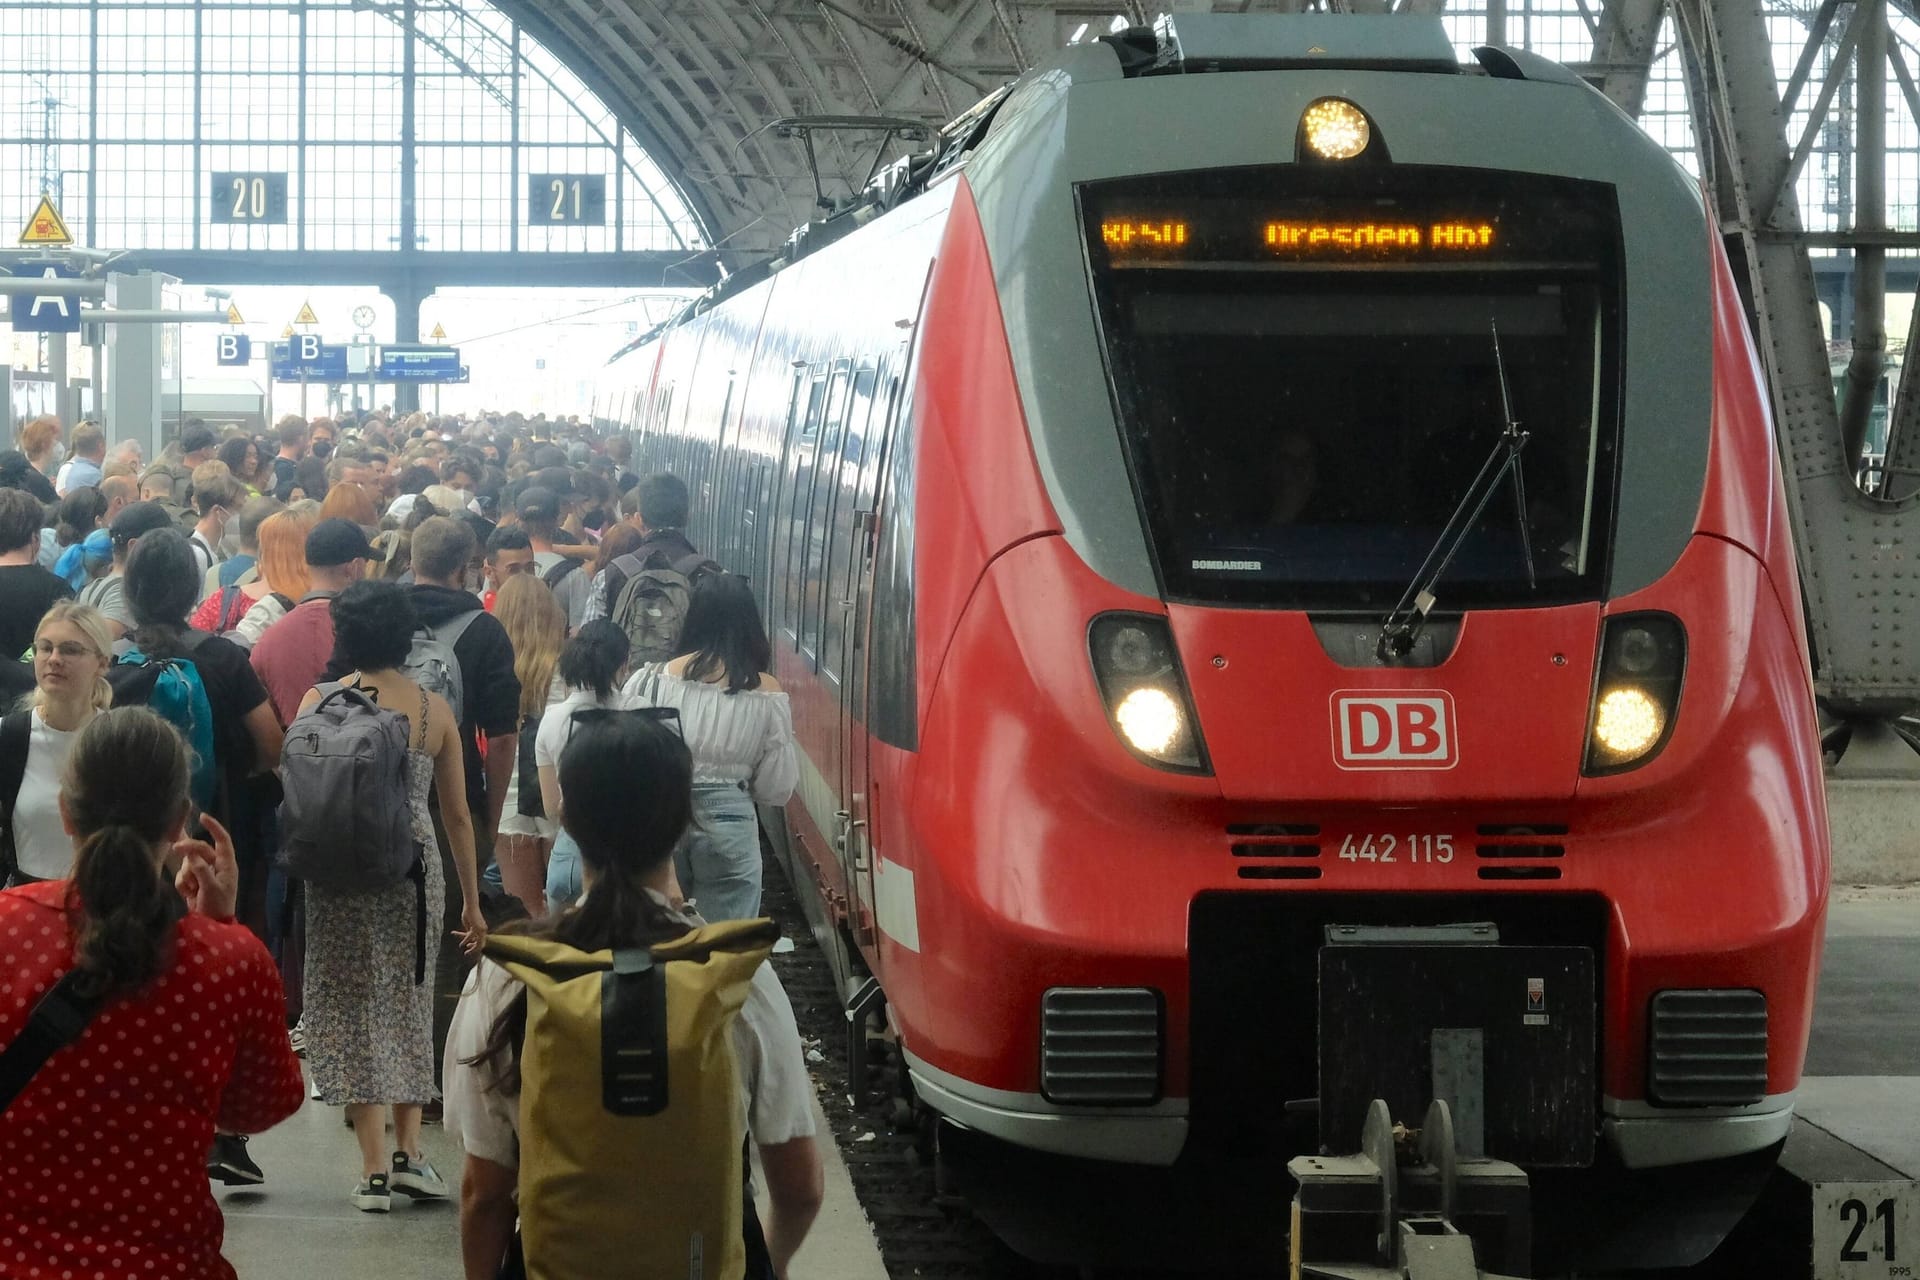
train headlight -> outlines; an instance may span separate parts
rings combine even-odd
[[[1166,618],[1146,614],[1112,613],[1095,617],[1087,633],[1091,664],[1110,722],[1118,737],[1142,761],[1164,770],[1193,773],[1209,773],[1204,747]]]
[[[1593,734],[1596,744],[1606,752],[1620,758],[1640,757],[1659,737],[1664,724],[1664,716],[1654,699],[1638,688],[1625,687],[1611,690],[1600,699],[1594,719]]]
[[[1653,758],[1669,737],[1678,706],[1685,664],[1685,635],[1678,620],[1663,614],[1637,614],[1608,619],[1603,633],[1584,770],[1590,777],[1633,769]]]
[[[1309,105],[1302,116],[1301,127],[1306,143],[1313,153],[1323,159],[1340,160],[1352,159],[1365,151],[1371,140],[1371,127],[1365,114],[1352,103],[1336,98],[1322,98]]]
[[[1145,685],[1128,693],[1114,710],[1114,718],[1127,741],[1137,750],[1152,756],[1162,756],[1174,745],[1184,729],[1184,716],[1179,703],[1163,689]]]

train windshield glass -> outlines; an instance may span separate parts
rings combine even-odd
[[[1177,598],[1330,609],[1388,609],[1413,577],[1513,416],[1529,437],[1523,456],[1524,496],[1503,483],[1465,538],[1437,591],[1445,608],[1597,599],[1606,560],[1617,432],[1618,221],[1610,188],[1559,179],[1455,169],[1284,167],[1088,184],[1079,194],[1107,358],[1134,474],[1169,593]]]

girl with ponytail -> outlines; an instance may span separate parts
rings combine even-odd
[[[507,927],[590,952],[641,947],[679,937],[701,921],[677,905],[673,852],[693,821],[693,760],[675,728],[656,711],[584,707],[573,712],[572,732],[557,761],[560,822],[577,847],[586,891],[579,904],[539,921]],[[490,959],[483,959],[463,994],[449,1033],[445,1077],[445,1122],[466,1153],[462,1179],[462,1245],[469,1276],[494,1275],[513,1235],[520,1123],[518,1055],[527,1021],[527,990]],[[760,1253],[749,1242],[748,1280],[784,1276],[820,1205],[822,1174],[812,1115],[811,1089],[790,1004],[770,964],[760,967],[732,1033],[747,1129],[757,1149],[771,1207]],[[583,627],[581,636],[607,625],[600,620]]]
[[[66,600],[54,605],[39,621],[32,646],[36,686],[18,709],[0,721],[0,838],[13,853],[5,860],[15,884],[66,877],[73,863],[74,850],[62,823],[58,797],[65,764],[78,734],[113,698],[104,674],[112,661],[112,638],[105,616],[87,606]]]
[[[261,943],[232,921],[237,879],[231,843],[218,821],[203,818],[212,843],[184,838],[189,813],[187,749],[174,728],[143,707],[97,711],[73,737],[57,805],[73,848],[71,880],[31,884],[0,893],[0,936],[17,940],[0,975],[0,1045],[17,1040],[42,994],[73,972],[79,1000],[100,1002],[80,1033],[42,1065],[0,1115],[0,1185],[37,1188],[38,1196],[0,1196],[0,1232],[25,1274],[62,1274],[85,1280],[117,1280],[135,1256],[154,1273],[204,1280],[232,1280],[235,1272],[218,1254],[223,1223],[206,1181],[205,1157],[216,1126],[256,1133],[293,1114],[305,1097],[299,1062],[290,1051],[278,972]],[[65,1131],[76,1124],[88,1135],[113,1137],[88,1144],[94,1161],[79,1161]]]

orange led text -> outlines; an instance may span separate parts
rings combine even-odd
[[[1106,220],[1101,225],[1102,239],[1109,249],[1164,248],[1186,245],[1188,238],[1188,226],[1185,222],[1165,221]]]
[[[1264,227],[1264,244],[1273,249],[1348,251],[1374,249],[1413,249],[1470,250],[1491,248],[1495,233],[1489,224],[1439,223],[1424,227],[1415,224],[1272,222]]]

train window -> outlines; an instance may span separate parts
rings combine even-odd
[[[871,646],[868,659],[868,723],[875,738],[900,749],[917,750],[917,661],[915,643],[915,581],[917,424],[914,419],[912,388],[917,349],[901,394],[896,399],[896,409],[886,431],[870,615]]]
[[[826,580],[832,498],[836,488],[840,442],[844,434],[849,402],[850,370],[843,364],[835,368],[829,379],[827,401],[817,443],[814,481],[807,522],[805,566],[803,580],[802,650],[818,668],[823,612],[832,606],[827,597]]]
[[[848,571],[858,484],[869,436],[875,425],[871,420],[877,370],[865,366],[854,373],[847,415],[831,480],[831,507],[827,518],[826,561],[822,573],[825,613],[820,661],[823,674],[835,685],[846,668],[844,651],[847,635],[848,608],[845,602],[850,601]]]
[[[786,529],[784,562],[780,568],[784,604],[782,628],[796,650],[800,649],[804,600],[804,570],[807,547],[807,521],[811,508],[814,461],[826,399],[827,378],[824,371],[815,371],[808,380],[804,396],[804,411],[790,432],[783,502]],[[796,397],[796,406],[803,403]]]
[[[1091,184],[1080,189],[1094,294],[1135,482],[1168,594],[1177,598],[1299,607],[1376,609],[1391,606],[1414,576],[1513,419],[1529,434],[1517,484],[1501,483],[1465,538],[1439,592],[1444,607],[1597,599],[1604,582],[1617,437],[1620,286],[1617,207],[1609,186],[1533,175],[1396,166],[1284,168]]]

